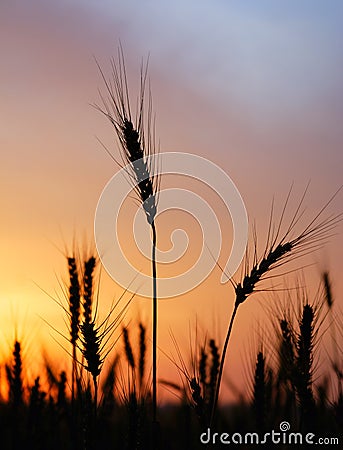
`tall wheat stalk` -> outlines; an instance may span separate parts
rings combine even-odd
[[[267,278],[270,272],[282,266],[291,260],[294,260],[307,254],[321,247],[323,243],[328,237],[333,229],[342,219],[342,213],[335,216],[322,217],[324,212],[337,194],[340,189],[336,192],[313,219],[304,228],[302,232],[296,234],[294,229],[303,215],[302,205],[307,191],[307,187],[285,232],[281,233],[284,218],[291,194],[291,189],[289,192],[284,205],[279,222],[276,226],[272,221],[273,211],[273,205],[272,208],[266,245],[262,257],[257,258],[257,238],[255,233],[254,240],[254,248],[252,266],[249,270],[249,256],[247,251],[245,262],[245,274],[242,281],[237,283],[231,280],[233,286],[235,291],[235,301],[222,351],[214,401],[211,416],[210,424],[212,425],[215,417],[226,355],[235,319],[240,305],[245,302],[250,295],[257,291],[256,287]]]
[[[147,65],[141,67],[140,92],[136,117],[132,116],[129,97],[129,93],[124,58],[123,51],[120,46],[117,60],[112,59],[112,79],[108,81],[98,63],[99,70],[106,89],[106,97],[101,94],[102,106],[95,105],[99,111],[104,114],[114,127],[117,136],[119,140],[123,162],[129,166],[129,176],[144,210],[152,232],[152,255],[151,259],[152,267],[153,292],[152,297],[152,390],[153,422],[157,424],[157,323],[158,319],[157,302],[157,275],[156,256],[157,236],[155,222],[155,218],[157,210],[158,178],[153,164],[149,158],[155,151],[155,142],[152,121],[152,104],[150,91],[147,106],[145,100],[145,96],[147,73]]]

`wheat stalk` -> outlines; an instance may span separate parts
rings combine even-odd
[[[342,220],[342,214],[327,217],[323,219],[322,215],[338,193],[341,188],[335,193],[312,220],[304,228],[302,232],[295,234],[294,229],[303,215],[302,206],[307,191],[307,187],[292,218],[283,236],[281,233],[281,229],[291,193],[290,189],[284,205],[278,225],[275,228],[276,231],[272,232],[273,226],[272,220],[273,210],[272,205],[271,215],[265,250],[261,258],[257,259],[257,239],[255,234],[254,239],[254,252],[252,268],[249,270],[249,260],[247,252],[245,264],[245,274],[241,282],[236,283],[230,279],[235,291],[235,301],[222,351],[218,376],[210,423],[212,426],[217,406],[226,354],[238,308],[252,294],[257,291],[257,285],[266,278],[270,271],[279,268],[291,260],[296,259],[320,248],[338,223]]]
[[[155,224],[155,218],[157,211],[157,197],[159,186],[159,179],[155,172],[155,168],[149,156],[155,152],[155,142],[152,121],[152,105],[150,92],[147,107],[145,103],[145,95],[147,71],[147,65],[141,69],[140,92],[136,117],[132,118],[123,51],[120,46],[117,61],[112,60],[112,81],[107,80],[98,63],[97,64],[107,92],[107,98],[100,94],[102,106],[94,105],[98,110],[106,116],[114,128],[120,144],[122,158],[124,165],[129,165],[128,174],[141,203],[152,231],[152,271],[153,287],[152,310],[152,357],[153,361],[152,374],[152,384],[153,422],[157,424],[157,279],[156,256],[157,235]]]

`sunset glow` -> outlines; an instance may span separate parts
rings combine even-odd
[[[109,78],[111,74],[110,58],[116,56],[119,42],[123,45],[133,106],[138,92],[141,60],[149,58],[149,76],[156,119],[156,135],[162,152],[184,152],[201,156],[221,167],[235,183],[245,203],[251,227],[256,223],[259,249],[263,253],[273,197],[277,223],[291,184],[294,190],[284,220],[288,224],[309,181],[310,185],[304,203],[306,210],[299,223],[299,230],[315,216],[342,184],[343,152],[343,114],[342,3],[337,1],[269,2],[158,2],[74,1],[2,1],[0,7],[0,108],[1,181],[0,338],[1,384],[5,378],[4,364],[11,356],[14,339],[22,339],[30,367],[27,376],[31,384],[44,362],[43,354],[60,369],[69,367],[69,344],[58,332],[68,336],[63,309],[51,298],[66,300],[63,293],[69,283],[66,256],[75,246],[88,255],[95,250],[93,231],[96,206],[106,184],[119,168],[106,152],[101,143],[120,161],[117,139],[109,123],[94,107],[104,87],[95,59]],[[191,187],[204,197],[216,212],[223,234],[220,258],[212,273],[203,283],[184,295],[160,301],[158,334],[159,358],[159,378],[179,382],[180,374],[170,359],[177,359],[173,336],[182,350],[185,361],[189,358],[196,322],[202,339],[214,337],[222,346],[235,295],[231,283],[221,284],[221,267],[225,266],[232,243],[232,224],[223,204],[209,187],[195,184]],[[233,333],[226,367],[221,401],[237,399],[228,380],[246,395],[247,367],[253,363],[257,347],[269,338],[273,298],[262,292],[255,294],[241,307]],[[337,311],[343,308],[342,222],[323,248],[288,266],[284,271],[309,265],[303,272],[272,280],[275,290],[292,287],[304,277],[310,297],[318,290],[322,271],[328,270],[332,280]],[[190,243],[184,259],[159,268],[160,277],[182,273],[194,264],[202,247],[201,225],[184,212],[168,212],[157,220],[160,235],[159,248],[166,251],[172,247],[171,235],[176,228],[185,229]],[[132,230],[132,218],[136,211],[135,201],[128,197],[120,230],[128,254],[138,269],[150,275],[150,261],[138,254],[131,235],[125,233]],[[99,317],[105,318],[114,298],[119,298],[123,291],[102,269],[100,276]],[[141,320],[151,329],[151,299],[135,296],[123,321],[134,325]],[[341,191],[331,203],[323,217],[340,214],[343,205]],[[331,353],[329,335],[324,337],[322,374],[329,363],[325,355]],[[159,386],[159,403],[175,399],[170,391]],[[186,186],[186,181],[179,177],[167,178],[161,183]],[[210,261],[212,251],[204,246]],[[277,291],[278,298],[287,294]]]

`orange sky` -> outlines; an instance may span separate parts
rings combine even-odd
[[[110,125],[89,105],[99,100],[97,89],[102,86],[93,55],[109,74],[109,58],[115,53],[119,39],[123,42],[130,82],[137,83],[141,57],[150,53],[150,75],[161,151],[185,151],[205,157],[222,167],[234,181],[246,203],[249,218],[255,219],[259,229],[266,230],[271,199],[274,194],[281,205],[291,183],[295,185],[295,205],[309,179],[311,183],[306,205],[309,219],[342,183],[342,77],[341,32],[337,18],[342,15],[342,4],[319,2],[313,9],[307,1],[299,9],[296,2],[290,2],[278,12],[265,2],[258,11],[250,1],[246,8],[214,2],[210,7],[204,2],[176,3],[165,11],[155,1],[143,8],[132,1],[124,5],[104,1],[99,7],[89,2],[29,2],[4,0],[0,6],[0,144],[1,196],[0,249],[0,352],[6,357],[17,326],[19,335],[25,339],[29,356],[39,361],[42,348],[58,351],[45,320],[63,331],[63,312],[39,287],[53,295],[60,294],[58,279],[66,276],[65,260],[59,250],[72,246],[73,236],[80,243],[92,241],[95,208],[103,188],[117,169],[95,138],[101,139],[117,156],[118,152]],[[232,305],[232,290],[229,284],[221,286],[218,269],[203,284],[185,296],[160,302],[159,345],[167,353],[172,351],[170,328],[181,345],[188,340],[188,328],[197,319],[201,327],[222,340]],[[238,317],[229,356],[231,365],[226,373],[240,385],[245,348],[249,346],[248,332],[269,321],[255,297],[243,306]],[[338,226],[338,233],[324,249],[309,259],[316,264],[308,278],[310,290],[316,285],[315,277],[324,268],[331,270],[338,306],[342,307],[342,226]],[[104,315],[114,294],[120,296],[121,289],[104,276],[101,306]],[[139,313],[150,321],[150,300],[136,298],[130,314]],[[161,378],[170,375],[171,363],[161,354]],[[340,193],[328,211],[334,213],[341,211],[342,197]],[[228,249],[224,249],[220,261],[225,263]],[[224,221],[220,205],[214,206]]]

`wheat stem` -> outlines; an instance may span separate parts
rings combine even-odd
[[[232,313],[229,325],[224,344],[221,357],[216,387],[212,408],[211,415],[210,424],[210,428],[212,425],[214,420],[219,396],[221,381],[222,377],[226,354],[232,331],[234,320],[236,316],[238,309],[239,303],[236,302]]]
[[[156,251],[157,237],[155,225],[154,220],[151,225],[153,237],[152,248],[152,257],[153,291],[153,347],[153,398],[152,396],[153,404],[153,422],[157,422],[157,281],[156,258]]]

